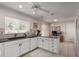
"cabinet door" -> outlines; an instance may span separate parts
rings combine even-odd
[[[0,57],[3,57],[4,55],[4,48],[3,44],[0,44]]]
[[[35,49],[37,46],[37,38],[31,38],[31,50]]]
[[[5,46],[5,57],[14,57],[19,56],[19,44],[12,44],[14,45]]]
[[[43,48],[43,44],[44,40],[43,42],[42,38],[38,38],[38,47]]]
[[[21,55],[31,50],[29,49],[30,47],[30,40],[28,39],[24,40],[20,45],[21,45],[21,49],[20,54]]]
[[[49,51],[54,52],[54,45],[55,47],[54,40],[52,39],[50,39],[49,46]]]
[[[49,51],[53,52],[54,53],[58,53],[59,47],[58,48],[59,45],[57,41],[57,39],[50,39],[49,47]]]
[[[48,38],[44,38],[43,48],[47,50],[49,49],[49,42]]]

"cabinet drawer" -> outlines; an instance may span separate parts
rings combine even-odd
[[[31,40],[28,38],[24,39],[19,40],[20,43],[25,42]]]

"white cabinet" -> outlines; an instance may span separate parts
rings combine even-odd
[[[28,37],[27,39],[21,40],[20,47],[20,55],[21,55],[29,51],[30,51],[30,39]]]
[[[43,48],[43,44],[44,40],[40,37],[38,37],[38,47]]]
[[[37,37],[33,38],[31,38],[31,45],[30,50],[32,50],[36,48],[38,46],[37,41]]]
[[[59,52],[59,38],[54,38],[40,37],[35,37],[33,38],[27,38],[19,40],[12,41],[1,43],[0,44],[0,56],[10,57],[14,57],[19,56],[32,50],[36,48],[37,47],[39,47],[47,50],[52,52],[57,53]]]
[[[49,38],[45,37],[42,37],[38,38],[39,45],[37,46],[44,49],[45,49],[54,53],[58,53],[59,51],[59,38]]]
[[[54,53],[58,53],[59,51],[59,39],[51,38],[50,37],[49,44],[49,51],[53,52]]]
[[[39,47],[47,50],[48,50],[49,46],[49,39],[44,37],[40,37],[39,39],[38,37]]]
[[[27,38],[19,40],[12,41],[6,42],[5,41],[2,45],[0,42],[0,56],[10,57],[14,57],[19,56],[32,50],[36,48],[37,46],[38,48],[38,43],[37,39],[38,41],[37,37],[33,37],[35,38]]]
[[[3,57],[4,55],[4,48],[3,43],[0,43],[0,57]]]
[[[43,48],[47,50],[49,49],[49,38],[44,38]]]
[[[34,49],[38,46],[37,43],[37,38],[36,37],[34,38],[27,38],[19,40],[9,42],[5,42],[4,45],[5,51],[4,49],[5,53],[4,51],[6,57],[14,57],[19,56],[30,51]]]
[[[14,45],[5,46],[5,57],[14,57],[19,56],[19,45],[17,44],[12,44]]]
[[[18,40],[15,41],[7,42],[4,43],[5,49],[5,56],[8,57],[14,57],[19,56],[29,51],[30,51],[30,39],[28,38],[24,39]]]

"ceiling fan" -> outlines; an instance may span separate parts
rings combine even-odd
[[[34,9],[34,12],[33,12],[35,15],[38,10],[39,8],[39,10],[50,14],[50,15],[54,15],[54,13],[52,13],[49,11],[43,8],[39,5],[40,4],[36,2],[32,2],[32,7],[30,8]]]

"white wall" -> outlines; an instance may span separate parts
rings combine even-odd
[[[42,24],[41,27],[41,32],[42,36],[49,36],[49,24]]]
[[[62,31],[65,38],[65,41],[74,41],[76,36],[76,29],[75,22],[71,21],[72,22],[67,22],[55,23],[51,24],[51,26],[60,26],[61,27],[61,31]]]
[[[0,39],[3,38],[4,35],[1,34],[4,33],[5,29],[5,15],[7,17],[11,17],[16,19],[23,20],[27,22],[27,21],[30,22],[31,25],[29,26],[31,26],[30,29],[34,29],[33,28],[32,25],[33,27],[33,22],[37,22],[39,26],[38,25],[39,28],[37,29],[41,29],[41,25],[40,27],[41,22],[37,19],[31,18],[33,17],[28,17],[27,15],[23,14],[20,13],[14,10],[13,10],[0,6]],[[8,35],[7,37],[14,37],[13,33],[12,35]],[[5,37],[6,37],[6,36],[5,35]]]
[[[40,22],[37,21],[39,20],[35,20],[35,19],[31,17],[31,18],[24,14],[22,14],[18,12],[4,7],[0,6],[0,28],[5,28],[5,23],[4,25],[5,21],[5,16],[10,17],[21,20],[25,20],[27,23],[27,21],[31,23],[32,26],[33,24],[33,22],[37,22],[39,26],[39,30],[40,28]],[[31,26],[31,28],[32,28],[32,27]]]

